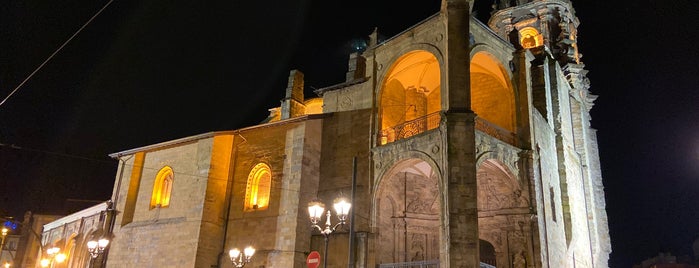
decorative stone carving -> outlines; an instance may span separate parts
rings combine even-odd
[[[348,108],[352,107],[352,103],[353,103],[352,99],[347,96],[343,96],[341,101],[340,103],[340,107],[344,109],[350,109]]]
[[[483,157],[477,161],[479,166],[487,159],[496,159],[505,164],[508,169],[513,173],[512,175],[518,178],[520,170],[517,164],[520,159],[519,154],[521,150],[485,134],[476,132],[477,153],[481,153],[488,152],[487,157]]]
[[[524,256],[524,252],[522,251],[520,251],[513,255],[513,264],[514,268],[525,268],[526,266],[526,260]]]

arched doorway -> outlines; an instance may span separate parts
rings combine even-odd
[[[516,120],[514,91],[507,73],[501,63],[493,56],[488,52],[478,52],[472,57],[470,66],[471,84],[471,108],[478,115],[477,128],[482,131],[492,136],[509,143],[514,144],[514,134],[516,131]]]
[[[496,259],[495,250],[494,246],[490,243],[484,240],[480,239],[479,242],[479,249],[480,263],[487,264],[492,266],[497,267],[497,263]]]
[[[396,164],[381,180],[378,187],[376,202],[378,235],[376,248],[378,264],[434,261],[438,262],[440,253],[440,205],[439,197],[438,176],[432,166],[420,159],[408,159]]]
[[[379,111],[380,115],[380,136],[378,141],[380,145],[409,137],[437,127],[439,123],[439,112],[441,108],[440,85],[440,69],[438,60],[432,53],[424,50],[416,50],[407,53],[397,59],[386,74],[381,90]]]
[[[494,266],[498,264],[502,267],[509,267],[513,259],[528,256],[528,239],[530,231],[529,220],[530,215],[528,193],[526,189],[506,165],[497,159],[487,159],[477,168],[478,202],[478,215],[479,236],[482,244],[485,239],[492,248],[492,255],[483,255],[484,246],[481,246],[481,261]]]

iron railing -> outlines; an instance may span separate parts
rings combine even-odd
[[[439,266],[439,260],[427,260],[427,261],[406,262],[398,263],[394,263],[380,264],[379,263],[378,268],[438,268]]]
[[[516,138],[515,134],[499,126],[477,116],[475,121],[476,125],[476,129],[481,131],[493,137],[498,139],[511,145],[515,145]]]
[[[381,130],[379,138],[379,144],[381,145],[392,142],[408,138],[413,136],[438,127],[441,117],[439,112],[434,113],[411,120],[405,122],[392,127]]]
[[[380,131],[378,143],[382,145],[411,137],[429,130],[436,129],[439,125],[441,117],[439,112],[428,114],[428,115],[411,120],[405,122],[392,127],[386,128]],[[516,136],[514,133],[488,121],[479,117],[476,117],[475,122],[476,129],[511,145],[516,145]]]
[[[426,261],[408,262],[396,263],[378,264],[376,268],[439,268],[439,260],[428,260]],[[496,266],[482,262],[480,262],[479,268],[496,268]]]

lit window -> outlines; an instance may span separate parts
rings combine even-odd
[[[523,48],[532,48],[537,47],[543,45],[543,37],[535,28],[531,27],[526,27],[519,30],[520,42]]]
[[[170,167],[166,166],[159,171],[156,177],[155,181],[150,205],[151,209],[156,207],[161,208],[169,206],[172,188],[174,173]]]
[[[251,171],[248,178],[245,202],[245,210],[248,211],[264,209],[268,208],[270,195],[271,181],[271,170],[269,166],[263,163],[259,163]]]

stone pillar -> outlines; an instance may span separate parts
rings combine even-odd
[[[519,114],[516,131],[518,137],[517,144],[520,148],[531,149],[533,140],[532,136],[533,130],[531,123],[532,97],[532,92],[531,87],[532,83],[531,78],[531,62],[534,58],[533,54],[527,50],[522,49],[516,52],[513,59],[512,66],[514,66],[514,70],[512,70],[515,82],[515,90],[517,91],[518,101],[519,104],[517,113]]]
[[[444,176],[441,188],[445,196],[442,223],[445,228],[442,243],[446,248],[441,251],[440,259],[442,267],[461,267],[474,268],[479,267],[479,252],[475,148],[475,115],[470,109],[470,78],[469,33],[471,0],[442,0],[442,13],[446,21],[446,52],[445,63],[446,99],[445,112],[442,125],[445,137]]]
[[[523,188],[526,189],[527,195],[529,202],[529,208],[530,214],[528,220],[528,231],[525,232],[525,236],[528,254],[525,257],[528,263],[527,267],[542,267],[542,252],[539,230],[539,226],[537,223],[537,213],[536,215],[538,199],[536,198],[535,181],[537,178],[534,172],[534,158],[532,150],[524,150],[519,153],[519,165],[521,172],[522,180],[524,183]]]
[[[270,253],[269,267],[305,267],[306,252],[310,251],[311,228],[306,208],[308,203],[317,195],[320,174],[319,169],[321,141],[321,120],[310,120],[288,131],[286,137],[285,159],[281,189],[279,213],[277,226],[275,248],[279,251]]]
[[[285,98],[281,102],[281,119],[287,119],[299,116],[305,114],[304,97],[304,77],[303,73],[298,70],[291,70],[289,75]]]
[[[354,52],[349,55],[348,70],[346,74],[346,81],[349,82],[358,79],[364,78],[366,75],[366,60],[364,57],[360,56],[358,52]]]

